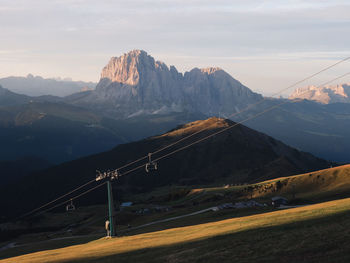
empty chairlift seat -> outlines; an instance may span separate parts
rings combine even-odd
[[[148,156],[149,160],[145,167],[146,172],[149,173],[149,172],[157,170],[158,168],[157,162],[151,160],[151,155],[153,154],[149,153]]]

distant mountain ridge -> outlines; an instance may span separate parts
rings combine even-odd
[[[4,106],[15,105],[26,103],[30,101],[32,99],[28,96],[19,94],[12,92],[10,90],[3,88],[0,84],[0,106]]]
[[[305,99],[319,102],[324,104],[337,103],[350,103],[350,84],[339,84],[339,85],[319,87],[311,86],[296,89],[289,97],[289,99]]]
[[[109,114],[114,113],[114,118],[126,118],[132,116],[146,114],[153,114],[188,111],[193,112],[198,112],[208,116],[221,113],[223,116],[231,114],[248,105],[254,103],[262,98],[262,96],[252,91],[233,78],[220,68],[193,69],[185,74],[179,73],[173,65],[169,67],[164,63],[156,60],[144,51],[140,50],[134,50],[119,57],[112,57],[107,65],[103,68],[100,81],[94,91],[80,94],[79,98],[71,98],[68,102],[77,105],[104,110],[108,109]]]
[[[333,103],[323,104],[318,102],[306,100],[290,100],[265,98],[253,92],[244,86],[220,68],[211,67],[203,69],[196,68],[183,74],[178,72],[175,67],[166,65],[154,59],[144,51],[135,50],[118,57],[111,58],[108,64],[103,68],[100,81],[96,89],[75,93],[65,97],[49,96],[31,97],[14,93],[0,87],[0,107],[7,107],[0,111],[0,123],[10,123],[16,117],[16,123],[27,123],[29,128],[31,119],[34,118],[34,124],[46,129],[51,127],[38,125],[48,120],[44,118],[40,119],[40,112],[45,113],[47,118],[52,113],[53,117],[67,119],[62,113],[67,111],[67,117],[72,116],[70,112],[72,106],[83,109],[79,114],[84,115],[73,120],[81,132],[86,130],[85,123],[79,122],[92,114],[110,121],[102,123],[108,130],[115,131],[124,138],[126,142],[161,133],[177,125],[198,119],[203,119],[213,116],[219,116],[239,121],[249,118],[256,114],[260,116],[244,123],[249,127],[265,133],[288,144],[326,159],[341,162],[350,162],[348,151],[350,144],[350,139],[348,135],[350,124],[350,103]],[[11,106],[32,103],[36,105],[43,102],[58,103],[57,113],[50,110],[50,104],[41,104],[40,111],[31,115],[31,107],[23,108],[18,118],[11,113]],[[342,89],[338,88],[338,92],[344,101],[346,88],[343,84]],[[276,107],[273,111],[259,114],[272,106]],[[14,135],[20,131],[17,125],[16,130],[12,130],[9,134]],[[285,101],[290,103],[277,107],[277,104]],[[44,134],[52,134],[53,130],[45,130]],[[17,152],[11,159],[20,157]],[[92,118],[87,125],[96,122]],[[250,107],[239,114],[234,113]],[[3,152],[9,152],[2,146]],[[66,146],[72,145],[73,140]],[[256,103],[254,107],[248,106]],[[91,113],[86,115],[83,111]],[[56,161],[49,159],[52,163]],[[90,125],[89,130],[93,130]],[[10,150],[14,149],[11,145]],[[89,141],[88,137],[84,138]]]
[[[88,109],[68,104],[49,96],[31,97],[14,93],[0,87],[0,160],[14,160],[29,156],[34,156],[47,160],[51,163],[59,163],[110,149],[121,143],[133,141],[164,132],[179,124],[189,121],[205,118],[203,115],[186,113],[177,113],[170,115],[154,115],[130,118],[126,120],[117,120],[103,116]]]
[[[69,79],[51,79],[53,78],[46,79],[39,76],[33,76],[32,74],[28,74],[27,77],[18,77],[12,76],[0,79],[0,85],[9,90],[16,93],[23,94],[29,96],[36,96],[49,95],[63,97],[77,92],[89,90],[94,89],[97,83],[89,82],[77,81],[73,81]]]

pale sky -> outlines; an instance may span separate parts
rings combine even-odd
[[[12,75],[24,76],[29,73],[46,77],[70,77],[75,80],[98,81],[102,69],[112,56],[119,56],[133,49],[143,49],[155,58],[175,67],[181,72],[187,71],[194,67],[219,66],[254,91],[268,95],[293,83],[343,58],[350,56],[350,0],[317,0],[313,1],[297,0],[243,0],[239,1],[211,0],[131,0],[124,1],[110,0],[0,0],[0,78]],[[317,85],[350,70],[350,61],[302,85]],[[350,77],[337,82],[350,82]]]

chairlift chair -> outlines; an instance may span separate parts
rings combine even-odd
[[[73,204],[73,200],[71,199],[69,204],[66,205],[66,209],[67,213],[68,211],[72,211],[75,210],[75,205]]]
[[[146,172],[149,173],[150,171],[154,171],[158,169],[158,167],[157,162],[151,160],[151,155],[153,154],[149,153],[148,156],[149,160],[145,167]]]

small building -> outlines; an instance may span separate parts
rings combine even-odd
[[[124,207],[128,207],[132,206],[133,202],[124,202],[119,206]]]
[[[271,202],[272,206],[276,207],[280,207],[282,205],[287,205],[288,203],[288,199],[285,198],[280,196],[276,196],[270,199],[273,201]]]
[[[122,212],[125,208],[130,207],[133,205],[133,202],[123,202],[122,204],[121,202],[120,209]]]

